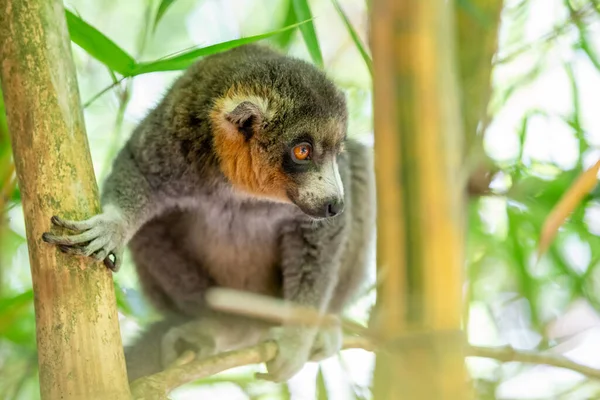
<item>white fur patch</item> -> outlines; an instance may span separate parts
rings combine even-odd
[[[225,115],[233,111],[240,104],[245,101],[250,102],[256,105],[265,118],[269,119],[272,115],[272,111],[269,106],[269,100],[265,98],[257,96],[251,95],[234,95],[233,97],[229,97],[224,99],[223,103],[222,114]]]

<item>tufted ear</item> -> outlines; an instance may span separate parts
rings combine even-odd
[[[237,130],[248,140],[256,133],[264,121],[264,113],[258,105],[250,101],[241,101],[232,111],[225,113],[225,119],[236,127]]]

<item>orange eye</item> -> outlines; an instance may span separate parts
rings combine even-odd
[[[312,147],[310,144],[306,143],[302,143],[300,144],[295,146],[292,151],[293,157],[295,161],[300,161],[300,162],[309,160],[311,156],[312,151]]]

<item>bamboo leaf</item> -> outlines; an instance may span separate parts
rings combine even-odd
[[[158,24],[162,18],[169,7],[173,4],[175,0],[162,0],[157,11],[154,23],[153,30],[155,30],[158,25]]]
[[[295,29],[290,29],[276,36],[274,40],[277,46],[283,49],[287,49],[289,46],[294,35]],[[283,26],[289,26],[297,23],[298,21],[293,5],[292,0],[289,0],[285,20]]]
[[[232,40],[201,48],[193,49],[177,55],[150,62],[140,63],[130,75],[134,76],[152,72],[181,70],[186,68],[195,62],[198,58],[218,53],[237,47],[262,40],[302,25],[309,22],[305,21],[263,34]]]
[[[133,317],[134,313],[127,297],[120,285],[116,280],[114,284],[116,300],[118,308],[124,315]]]
[[[321,366],[318,370],[316,385],[317,391],[317,399],[320,400],[328,400],[328,394]]]
[[[3,299],[0,302],[0,336],[5,335],[7,330],[12,326],[17,319],[21,318],[23,313],[33,302],[33,290],[29,290],[12,298]]]
[[[358,34],[351,23],[349,19],[345,13],[337,0],[332,0],[333,4],[344,23],[354,43],[361,55],[372,77],[373,75],[373,67],[372,60]]]
[[[314,63],[320,67],[324,65],[321,51],[312,19],[313,19],[308,0],[292,0],[297,18],[300,20],[309,20],[311,21],[299,27],[312,59]]]
[[[93,57],[105,65],[110,69],[123,75],[129,75],[136,65],[135,59],[126,52],[107,37],[101,32],[76,15],[65,9],[67,24],[71,39],[75,43]]]
[[[531,316],[530,316],[532,325],[537,328],[540,328],[540,319],[538,301],[538,288],[535,281],[527,267],[527,249],[522,236],[523,234],[531,224],[524,216],[522,212],[514,207],[509,207],[507,210],[509,233],[508,244],[509,255],[515,268],[517,274],[521,293],[529,303]]]
[[[590,168],[581,174],[573,184],[562,197],[558,203],[546,219],[542,228],[538,248],[538,258],[545,253],[555,236],[557,231],[574,209],[578,206],[581,201],[597,184],[597,175],[600,168],[600,160]]]

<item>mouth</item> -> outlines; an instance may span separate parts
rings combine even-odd
[[[288,197],[294,205],[300,209],[300,211],[312,220],[321,220],[330,219],[342,213],[344,208],[343,200],[335,196],[320,198],[318,200],[314,197],[308,196],[299,196],[298,191],[288,191]]]
[[[293,203],[307,216],[313,220],[324,220],[331,219],[342,213],[344,211],[338,212],[340,213],[333,214],[325,207],[311,207],[303,205],[297,203]]]

